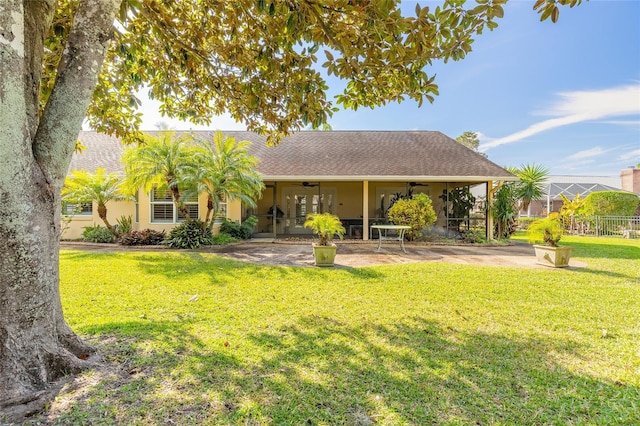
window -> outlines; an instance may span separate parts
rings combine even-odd
[[[93,207],[92,203],[63,203],[62,208],[62,214],[66,216],[91,216],[93,212]]]
[[[135,223],[139,223],[139,197],[137,192],[136,191],[135,198],[135,219],[134,217]]]
[[[223,197],[221,201],[219,202],[218,211],[216,215],[219,218],[227,218],[227,204],[226,197]]]
[[[406,187],[397,186],[399,187],[380,187],[376,188],[376,208],[374,214],[376,218],[385,218],[388,210],[393,200],[398,194],[402,194],[406,193]]]
[[[169,190],[159,190],[155,187],[150,196],[151,223],[178,223],[184,221],[184,217],[178,213],[176,208],[173,202],[171,194]],[[182,198],[188,211],[189,216],[196,219],[199,215],[199,209],[197,196],[191,196],[189,197],[182,195]]]

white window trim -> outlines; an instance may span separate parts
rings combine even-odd
[[[178,212],[175,204],[172,199],[170,200],[163,199],[159,201],[155,201],[154,198],[153,193],[155,189],[152,189],[149,193],[149,223],[156,224],[177,224],[182,223],[186,220],[183,218],[178,218]],[[153,206],[157,204],[158,205],[170,205],[172,209],[172,220],[158,220],[153,218]],[[188,201],[183,204],[188,205],[195,205],[198,212],[198,217],[200,213],[199,201],[196,197],[196,201]]]
[[[93,203],[91,202],[89,203],[65,203],[64,208],[64,210],[62,214],[63,216],[82,217],[89,217],[93,216]],[[91,207],[90,211],[86,211],[82,210],[74,213],[69,214],[69,207],[72,206],[77,206],[75,205],[80,205],[80,206],[84,205],[91,206]]]

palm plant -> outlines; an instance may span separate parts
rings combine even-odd
[[[541,199],[544,194],[544,183],[550,170],[539,164],[527,164],[520,167],[521,168],[509,169],[509,171],[516,175],[520,180],[516,185],[516,196],[520,201],[519,210],[527,210],[531,201]]]
[[[319,239],[318,245],[323,246],[328,246],[330,241],[333,237],[335,235],[342,239],[346,231],[339,218],[332,214],[326,212],[324,213],[309,214],[306,219],[303,227],[311,229],[318,237]]]
[[[563,202],[560,212],[561,217],[564,219],[568,219],[569,225],[569,232],[573,233],[576,228],[576,216],[585,204],[586,199],[582,199],[578,192],[572,201],[561,192],[560,196]]]
[[[62,197],[64,201],[72,203],[85,203],[96,202],[98,209],[98,215],[110,232],[118,239],[119,233],[117,229],[110,224],[107,218],[107,210],[106,203],[110,201],[115,201],[124,200],[130,198],[121,192],[119,176],[115,173],[107,173],[104,168],[97,168],[95,174],[90,173],[85,170],[77,170],[72,172],[65,180],[64,186],[62,190]]]
[[[174,132],[162,132],[159,137],[144,134],[144,143],[137,147],[127,149],[122,157],[125,167],[126,177],[124,184],[127,191],[133,194],[142,186],[147,193],[155,188],[159,190],[166,189],[170,191],[173,203],[182,216],[188,221],[192,219],[182,199],[181,189],[187,186],[186,176],[194,173],[195,163],[195,148],[188,143],[193,139],[189,136],[183,136],[176,139]]]
[[[542,241],[545,245],[552,247],[558,247],[558,243],[564,233],[564,226],[558,213],[552,213],[545,218],[536,220],[530,224],[527,230],[527,234],[529,242],[538,242]]]
[[[258,160],[247,152],[250,142],[246,141],[236,142],[234,137],[225,137],[219,130],[214,136],[212,141],[199,141],[198,148],[195,157],[197,167],[189,169],[186,180],[201,193],[205,193],[207,197],[207,211],[204,225],[211,229],[222,202],[238,199],[248,206],[254,207],[264,188],[264,184],[260,175],[256,169]]]

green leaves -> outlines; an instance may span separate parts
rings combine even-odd
[[[472,49],[473,37],[487,28],[494,29],[503,16],[505,0],[479,0],[471,5],[460,0],[448,0],[433,9],[416,4],[411,13],[404,15],[398,1],[357,2],[342,0],[279,2],[267,0],[242,0],[223,2],[211,0],[162,2],[149,0],[123,0],[113,42],[109,52],[88,114],[91,125],[98,130],[116,135],[128,142],[140,141],[138,103],[132,94],[144,89],[149,90],[149,97],[160,102],[162,114],[189,120],[196,124],[208,124],[212,115],[226,112],[253,131],[268,135],[270,143],[276,144],[282,136],[309,125],[318,129],[328,122],[337,103],[346,108],[373,107],[411,99],[420,105],[426,100],[432,103],[439,90],[426,69],[434,61],[462,60]],[[58,63],[77,3],[73,0],[59,1],[48,44],[40,99],[45,102],[53,84]],[[344,90],[331,100],[327,98],[327,83],[319,72],[316,54],[322,48],[326,59],[320,63],[328,75],[345,81]],[[557,5],[579,5],[580,0],[538,0],[533,7],[545,18],[557,19]]]
[[[558,5],[568,6],[572,8],[582,3],[582,0],[537,0],[534,4],[533,9],[537,11],[541,16],[539,21],[544,21],[551,18],[551,21],[555,23],[559,18],[559,10]]]

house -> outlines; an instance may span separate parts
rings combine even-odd
[[[240,220],[254,214],[259,220],[256,230],[256,236],[302,235],[311,232],[302,226],[308,213],[329,212],[339,215],[346,227],[348,236],[367,240],[372,237],[370,226],[384,221],[385,211],[396,194],[424,192],[431,197],[438,217],[436,227],[445,230],[462,225],[492,229],[490,219],[483,213],[472,218],[452,218],[445,204],[453,202],[448,198],[455,188],[474,187],[491,188],[494,182],[517,180],[515,176],[484,157],[437,131],[303,131],[286,138],[277,147],[266,147],[266,137],[245,131],[225,131],[225,135],[252,142],[249,153],[259,159],[258,171],[262,174],[266,188],[256,207],[252,209],[230,201],[222,213],[230,220]],[[170,198],[154,191],[150,194],[140,191],[135,202],[119,202],[108,205],[109,220],[114,220],[122,215],[133,216],[134,229],[170,229],[180,220]],[[120,161],[124,148],[117,139],[93,132],[82,132],[78,137],[87,149],[82,153],[74,155],[69,170],[84,169],[93,173],[98,166],[113,172],[123,172],[124,168]],[[100,221],[94,211],[87,210],[76,214],[67,226],[63,238],[79,238],[83,227]],[[203,216],[206,210],[206,200],[203,196],[189,200],[192,213]],[[214,131],[191,132],[198,138],[211,141]]]
[[[528,211],[522,211],[520,216],[546,216],[548,212],[559,212],[563,204],[561,194],[572,201],[578,193],[583,200],[590,192],[607,191],[627,191],[636,193],[640,192],[640,170],[632,167],[621,171],[621,177],[599,176],[582,176],[560,175],[548,176],[545,182],[543,192],[543,199],[532,201],[529,206]],[[636,182],[635,190],[633,185]]]
[[[622,170],[620,178],[621,182],[621,188],[626,191],[632,192],[640,195],[640,168],[634,166],[630,166],[630,167]]]

